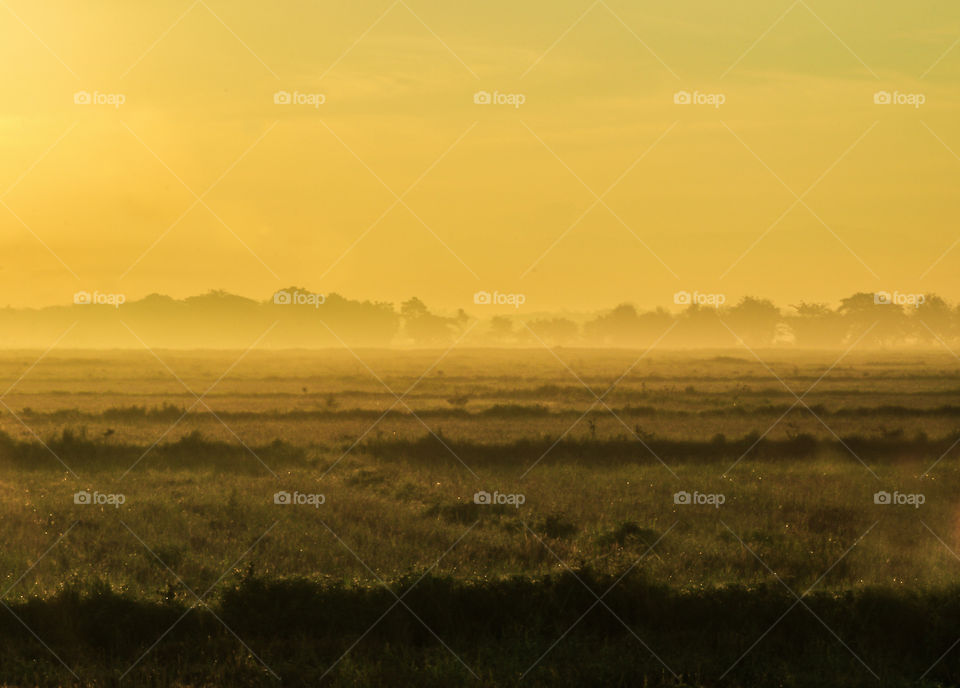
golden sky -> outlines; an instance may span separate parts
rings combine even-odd
[[[0,305],[37,306],[69,303],[77,290],[121,292],[130,300],[155,292],[183,297],[217,288],[264,300],[276,289],[294,284],[321,292],[395,301],[418,295],[434,308],[470,308],[476,290],[523,293],[533,310],[590,310],[629,300],[643,307],[669,305],[676,290],[767,296],[781,304],[838,299],[855,291],[935,292],[959,300],[960,236],[960,5],[930,2],[675,2],[442,2],[430,0],[295,3],[206,0],[88,3],[4,0],[0,4],[0,291]],[[275,104],[278,92],[323,95],[323,103]],[[523,104],[474,102],[479,92],[522,95]],[[680,91],[723,103],[675,104]],[[109,102],[76,103],[78,91]],[[875,104],[878,91],[904,102]]]

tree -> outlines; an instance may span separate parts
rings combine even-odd
[[[788,318],[787,322],[794,337],[794,341],[797,346],[805,348],[835,348],[841,344],[844,334],[839,314],[824,303],[801,303],[792,307],[797,313],[793,316]]]
[[[957,336],[957,320],[955,312],[943,299],[935,294],[930,294],[925,297],[924,301],[915,308],[909,310],[910,329],[913,337],[919,342],[934,346],[950,342]]]
[[[874,294],[860,292],[842,300],[839,309],[846,341],[851,343],[863,337],[865,344],[885,347],[902,343],[908,330],[908,322],[901,306],[893,303],[878,303]]]
[[[777,329],[782,319],[780,311],[771,301],[747,296],[735,306],[729,309],[724,318],[732,329],[750,346],[768,346],[772,345],[777,334]]]
[[[401,314],[403,318],[405,334],[419,345],[431,346],[449,344],[468,318],[465,312],[461,308],[456,317],[451,318],[440,316],[430,313],[426,306],[420,299],[413,297],[401,305]]]

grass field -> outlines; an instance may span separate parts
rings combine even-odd
[[[2,357],[0,433],[0,570],[5,611],[0,610],[0,680],[9,685],[667,685],[671,686],[958,685],[960,679],[960,474],[960,361],[944,353],[641,352],[637,351],[455,350],[444,351],[204,352],[57,352],[13,352]],[[506,503],[474,503],[478,492]]]

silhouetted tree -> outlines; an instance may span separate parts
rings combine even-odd
[[[768,346],[772,345],[777,335],[782,318],[779,310],[771,301],[747,296],[735,306],[729,309],[723,317],[732,329],[750,346]]]
[[[676,337],[684,346],[698,347],[735,346],[739,345],[738,336],[746,341],[742,333],[737,331],[732,325],[726,324],[725,318],[721,319],[721,310],[712,306],[705,306],[692,302],[681,314],[676,329]]]
[[[822,303],[802,303],[791,307],[797,311],[795,315],[787,318],[787,323],[793,335],[795,345],[804,348],[834,348],[839,347],[844,338],[844,334],[839,313]]]
[[[940,297],[935,294],[930,294],[925,297],[924,302],[915,308],[908,309],[908,313],[913,337],[920,343],[935,346],[942,343],[952,342],[957,335],[957,313]]]
[[[638,347],[648,346],[661,337],[670,326],[674,316],[660,307],[655,311],[638,314],[633,304],[621,304],[608,313],[599,316],[585,325],[584,333],[588,340],[595,344]]]
[[[426,306],[419,298],[413,297],[401,305],[401,314],[403,318],[405,334],[419,345],[432,346],[449,344],[468,319],[466,313],[461,309],[454,318],[440,316],[430,313]]]
[[[863,344],[887,347],[904,341],[908,328],[907,318],[901,306],[893,303],[877,303],[874,294],[860,292],[842,300],[838,311],[841,316],[846,343],[852,343],[863,336]],[[869,334],[864,335],[869,329]]]

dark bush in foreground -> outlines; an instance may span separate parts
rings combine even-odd
[[[51,599],[18,602],[0,618],[0,681],[14,685],[69,685],[77,682],[20,622],[27,625],[87,684],[114,685],[133,664],[124,685],[280,685],[272,671],[287,685],[606,685],[691,686],[956,685],[960,677],[960,653],[945,653],[960,636],[960,588],[913,593],[871,589],[838,594],[814,593],[800,602],[779,584],[749,589],[742,587],[686,591],[648,584],[636,570],[619,580],[582,571],[545,578],[466,582],[411,574],[387,587],[300,580],[267,580],[249,576],[212,599],[209,608],[136,600],[98,584],[81,590],[70,586]]]

